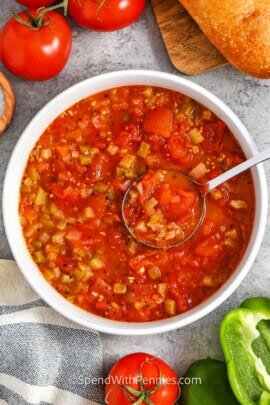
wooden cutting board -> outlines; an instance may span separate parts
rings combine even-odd
[[[217,68],[226,64],[226,60],[205,36],[196,23],[190,16],[178,0],[151,0],[154,10],[156,18],[170,58],[174,66],[180,71],[188,75],[195,75]]]

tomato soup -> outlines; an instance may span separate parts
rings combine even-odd
[[[233,135],[223,122],[210,111],[191,99],[177,92],[150,86],[131,86],[116,88],[94,95],[80,101],[56,118],[41,136],[31,153],[21,182],[19,211],[25,240],[32,258],[47,281],[69,301],[89,312],[114,320],[136,322],[153,321],[184,313],[205,300],[224,284],[236,268],[247,247],[253,226],[255,199],[252,177],[249,170],[212,191],[207,197],[205,218],[193,237],[177,247],[166,249],[157,249],[145,246],[132,237],[123,223],[121,208],[124,194],[134,180],[147,173],[155,173],[167,169],[185,174],[202,183],[217,176],[244,160],[245,156]],[[157,205],[170,225],[182,221],[182,229],[188,223],[190,211],[195,209],[197,200],[187,184],[181,191],[163,184],[158,187],[147,201],[150,224]],[[137,204],[130,204],[130,218],[136,213],[134,227],[141,221],[136,208]],[[168,234],[175,229],[167,228]]]

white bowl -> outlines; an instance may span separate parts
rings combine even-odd
[[[110,73],[91,78],[72,86],[49,102],[34,118],[27,127],[20,138],[12,154],[5,177],[3,200],[3,211],[5,228],[8,240],[15,259],[19,267],[26,279],[35,291],[52,307],[64,316],[86,327],[107,333],[123,335],[142,335],[165,332],[185,326],[203,317],[215,309],[231,295],[242,281],[248,272],[256,257],[263,238],[267,217],[267,186],[263,166],[259,165],[252,169],[252,173],[255,187],[256,205],[255,220],[251,238],[245,253],[237,268],[228,280],[216,293],[199,305],[186,313],[170,318],[152,322],[140,323],[121,322],[106,319],[87,312],[65,300],[42,276],[27,250],[23,236],[18,213],[19,191],[23,173],[30,153],[41,134],[57,116],[78,101],[88,96],[110,88],[119,86],[144,84],[162,87],[181,92],[199,102],[211,110],[226,123],[240,144],[246,156],[250,157],[256,153],[257,149],[248,132],[234,113],[219,99],[203,88],[186,79],[161,72],[131,70]]]

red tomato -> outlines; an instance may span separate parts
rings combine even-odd
[[[154,110],[147,113],[143,124],[143,130],[147,132],[150,132],[155,133],[161,136],[168,137],[169,137],[172,130],[173,118],[172,110],[170,108],[164,107],[158,107],[158,108]]]
[[[38,29],[33,29],[20,23],[13,17],[6,23],[1,32],[0,41],[0,45],[2,62],[9,71],[15,75],[25,79],[36,80],[47,80],[57,75],[64,67],[70,54],[72,42],[72,35],[71,30],[65,18],[58,13],[54,12],[47,12],[44,18],[42,27]],[[38,16],[38,9],[27,9],[28,13],[35,18]],[[22,11],[18,16],[25,21],[30,22],[28,16]]]
[[[68,9],[71,16],[78,24],[86,28],[99,31],[112,31],[124,28],[132,23],[140,17],[144,9],[146,1],[144,0],[73,0],[69,0]]]
[[[36,7],[38,8],[51,5],[57,1],[55,0],[15,0],[19,3],[25,6],[30,7]]]
[[[162,360],[146,353],[134,353],[120,359],[112,368],[109,374],[105,390],[107,402],[106,403],[110,405],[126,405],[134,403],[141,398],[140,404],[145,405],[150,402],[156,405],[173,405],[178,398],[180,392],[180,388],[178,384],[178,378],[174,370],[166,363]],[[133,388],[141,393],[136,396],[131,393]],[[156,387],[160,382],[160,376],[163,380],[159,388]],[[145,389],[140,382],[140,378],[144,381]],[[123,383],[126,387],[123,388]]]
[[[225,123],[221,121],[217,121],[217,122],[210,123],[205,125],[203,129],[203,132],[204,140],[201,145],[206,151],[206,152],[215,154],[220,152],[223,145],[224,138],[226,129],[226,127]]]

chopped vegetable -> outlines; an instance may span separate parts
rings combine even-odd
[[[118,146],[110,144],[107,150],[108,150],[109,154],[113,156],[116,155],[117,151],[118,153],[119,148]]]
[[[240,404],[261,405],[268,405],[270,400],[270,326],[270,300],[266,298],[254,298],[245,301],[240,308],[234,309],[227,314],[222,322],[220,330],[220,336],[221,344],[227,364],[230,384],[235,395]]]
[[[218,200],[222,199],[222,193],[219,189],[215,189],[210,192],[210,193],[214,200]]]
[[[158,278],[160,278],[161,274],[160,269],[156,266],[151,267],[148,271],[148,274],[150,278],[154,280]]]
[[[190,139],[191,138],[192,143],[196,145],[201,143],[204,139],[204,138],[202,134],[198,129],[194,128],[189,132]]]
[[[85,156],[83,155],[81,156],[80,157],[80,161],[81,165],[86,165],[86,166],[90,164],[92,160],[93,159],[89,156]]]
[[[94,269],[100,269],[104,267],[104,263],[98,258],[93,258],[90,262],[90,266]]]
[[[46,204],[47,199],[47,195],[49,195],[40,187],[39,186],[35,199],[35,205],[39,206],[42,205]]]
[[[136,157],[135,155],[127,154],[122,158],[122,160],[120,162],[120,166],[125,169],[130,169],[133,165],[135,163]]]
[[[204,163],[200,162],[202,163],[200,163],[190,171],[189,175],[194,178],[197,179],[201,178],[202,177],[207,173],[207,169]]]
[[[127,290],[127,288],[125,284],[115,283],[117,284],[114,284],[113,288],[113,292],[116,294],[125,294]]]
[[[189,384],[187,383],[182,386],[181,404],[185,405],[237,405],[238,403],[234,396],[229,384],[227,374],[226,365],[224,362],[209,358],[196,361],[189,367],[184,376],[185,381],[193,381]]]
[[[147,142],[142,142],[137,152],[137,155],[141,156],[142,158],[146,158],[147,156],[150,151],[150,144],[146,143]]]
[[[243,209],[248,207],[247,203],[245,201],[241,200],[231,200],[229,203],[230,206],[235,209]]]
[[[165,308],[166,313],[171,316],[177,315],[176,314],[176,302],[174,300],[170,299],[166,299],[164,302]]]

